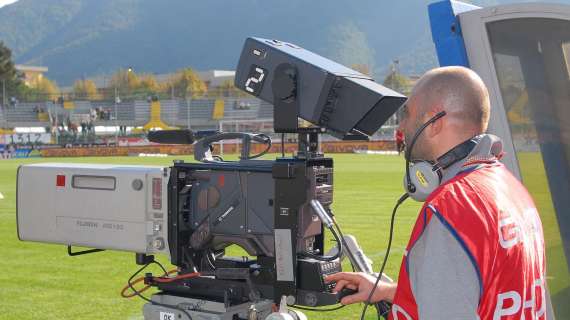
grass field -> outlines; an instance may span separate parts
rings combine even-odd
[[[125,157],[121,158],[79,158],[8,160],[0,161],[0,191],[6,198],[0,201],[0,307],[0,319],[141,319],[142,301],[134,299],[127,300],[120,297],[119,291],[136,268],[133,254],[118,252],[105,252],[77,257],[68,257],[64,246],[24,242],[18,241],[16,233],[15,209],[16,170],[19,164],[41,162],[71,162],[169,165],[174,158],[144,158]],[[345,233],[356,235],[364,250],[379,269],[387,241],[390,214],[395,201],[402,192],[402,177],[404,164],[401,158],[394,156],[333,154],[335,162],[335,213]],[[549,281],[555,299],[568,307],[568,274],[561,249],[560,240],[551,205],[547,197],[548,189],[545,182],[533,176],[529,188],[538,192],[540,210],[548,213],[543,216],[549,253],[549,265],[556,265],[556,274]],[[387,266],[387,274],[396,277],[403,251],[419,207],[418,203],[409,200],[399,211],[396,222],[393,250]],[[334,313],[324,314],[306,313],[310,319],[358,319],[361,306],[348,306]],[[535,166],[535,159],[530,156],[529,163]],[[369,319],[374,319],[373,312],[369,312]],[[190,158],[176,157],[189,162]]]

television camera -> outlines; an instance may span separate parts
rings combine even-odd
[[[298,150],[295,155],[271,160],[256,159],[271,148],[271,138],[265,134],[179,131],[158,131],[149,133],[149,141],[193,144],[196,163],[177,161],[170,167],[74,164],[34,164],[19,166],[17,184],[17,222],[19,240],[66,244],[70,255],[78,255],[108,249],[135,252],[137,263],[145,267],[154,262],[154,254],[166,254],[177,268],[175,275],[144,275],[144,284],[160,289],[147,300],[132,285],[131,279],[127,288],[148,301],[143,310],[145,319],[263,319],[272,317],[272,305],[315,307],[337,304],[340,299],[323,280],[325,275],[341,271],[340,258],[345,252],[353,264],[367,264],[352,238],[344,237],[332,215],[333,189],[333,160],[324,156],[319,149],[319,134],[328,133],[342,139],[362,139],[374,133],[405,102],[405,97],[376,83],[369,77],[290,43],[250,37],[245,43],[236,71],[235,83],[237,87],[274,105],[274,129],[276,133],[294,133],[298,135]],[[215,143],[229,139],[241,139],[242,150],[238,161],[226,161],[213,153]],[[337,244],[336,253],[325,254],[324,228],[329,229]],[[236,244],[248,253],[249,258],[226,257],[225,248]],[[266,145],[265,151],[255,155],[250,154],[254,143]],[[299,117],[315,125],[310,127],[299,127]],[[72,250],[72,246],[96,248],[78,252]]]

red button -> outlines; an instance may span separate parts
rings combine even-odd
[[[56,180],[56,186],[59,187],[65,187],[65,175],[57,175]]]

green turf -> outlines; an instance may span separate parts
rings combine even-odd
[[[549,290],[551,294],[554,309],[558,319],[570,319],[570,279],[569,268],[562,245],[559,228],[550,193],[548,184],[546,179],[543,161],[539,153],[518,153],[517,155],[523,174],[523,180],[525,185],[533,197],[540,213],[546,246],[547,254],[547,274]]]
[[[0,201],[0,242],[2,246],[0,253],[0,319],[141,319],[142,302],[136,299],[127,300],[120,297],[119,292],[128,277],[137,269],[133,254],[118,252],[105,252],[79,257],[68,257],[64,246],[24,242],[17,240],[15,217],[15,178],[17,166],[24,163],[45,162],[71,162],[169,165],[174,158],[149,158],[118,157],[114,158],[79,158],[11,160],[0,161],[0,191],[6,198]],[[393,156],[333,154],[335,162],[335,178],[334,211],[345,233],[356,235],[365,251],[378,268],[382,260],[387,240],[390,214],[395,201],[402,192],[402,178],[404,163],[400,157]],[[419,205],[409,200],[399,211],[396,222],[393,250],[387,268],[387,273],[395,277],[401,261],[403,249],[407,242]],[[357,319],[361,306],[349,306],[332,314],[307,313],[310,319]],[[561,243],[550,233],[557,231],[556,221],[543,215],[549,252]],[[550,285],[557,293],[568,291],[568,284],[556,277],[556,285]],[[544,192],[546,184],[540,181],[532,186],[539,194]],[[553,263],[563,270],[562,260]],[[375,319],[372,311],[367,319]],[[175,157],[190,161],[189,157]]]

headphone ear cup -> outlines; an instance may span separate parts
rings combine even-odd
[[[415,187],[415,191],[409,190],[407,181],[408,177],[404,176],[404,188],[412,199],[421,202],[425,201],[430,194],[440,185],[441,181],[439,170],[434,171],[434,166],[432,163],[425,161],[421,161],[410,164],[409,175],[411,182]]]

